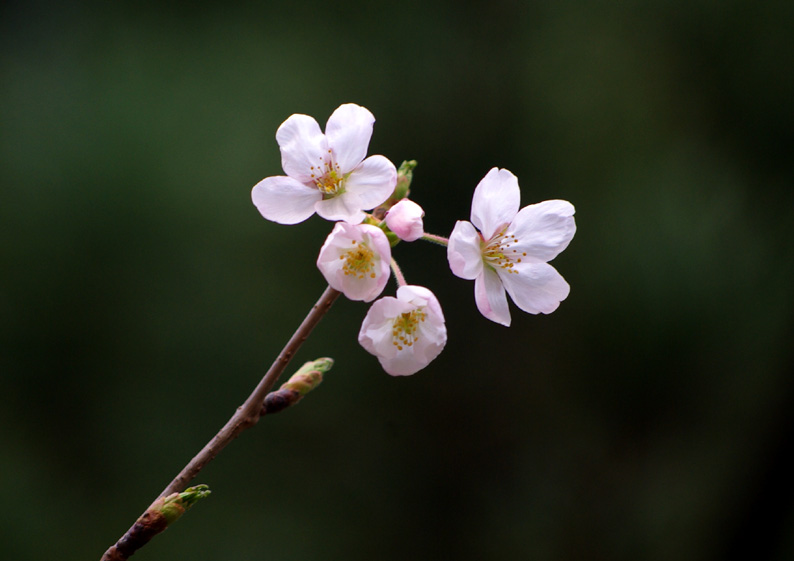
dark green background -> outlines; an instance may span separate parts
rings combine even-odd
[[[794,3],[786,1],[466,2],[436,0],[385,4],[374,2],[211,4],[6,2],[0,18],[0,559],[98,559],[244,399],[325,285],[313,261],[331,225],[316,217],[292,228],[266,222],[250,203],[250,188],[263,177],[282,173],[274,131],[293,112],[314,115],[322,125],[338,104],[356,101],[378,118],[370,152],[419,161],[412,195],[426,209],[426,230],[448,236],[456,220],[468,218],[473,188],[491,166],[507,167],[520,178],[523,204],[559,197],[574,202],[579,233],[554,264],[572,285],[571,296],[549,317],[517,312],[509,330],[486,320],[475,309],[472,284],[449,273],[444,249],[416,242],[394,250],[410,282],[432,288],[446,312],[450,343],[433,365],[411,378],[389,378],[354,340],[367,305],[340,300],[300,353],[299,361],[330,354],[338,363],[323,385],[297,408],[265,420],[238,440],[199,476],[214,494],[137,555],[135,560],[669,560],[794,558],[793,463],[786,458],[794,430],[794,251],[791,244],[794,116]]]

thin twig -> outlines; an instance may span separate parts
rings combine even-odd
[[[158,500],[184,490],[188,483],[225,447],[242,432],[256,424],[261,416],[266,396],[273,387],[284,370],[313,329],[327,312],[340,294],[340,292],[328,286],[284,347],[269,369],[254,390],[224,426],[182,470],[160,494]],[[102,560],[125,560],[152,537],[150,536],[136,547],[119,550],[119,543],[124,540],[124,535],[121,540],[108,549]],[[133,526],[125,536],[136,528]]]
[[[328,286],[325,291],[290,339],[257,386],[246,400],[236,411],[226,424],[199,453],[195,456],[159,495],[161,497],[180,491],[227,445],[243,431],[258,422],[265,398],[297,351],[317,324],[340,294],[340,292]]]

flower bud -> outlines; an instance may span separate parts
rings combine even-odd
[[[419,205],[412,201],[407,199],[403,199],[393,206],[388,212],[385,217],[386,223],[390,230],[396,234],[400,239],[410,242],[417,240],[424,234],[422,217],[424,216],[424,211]]]

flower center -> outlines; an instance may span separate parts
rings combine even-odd
[[[421,308],[412,311],[403,313],[396,317],[393,322],[393,344],[399,350],[403,350],[404,346],[410,347],[419,339],[418,332],[419,324],[425,321],[426,317],[426,313]]]
[[[321,157],[321,164],[317,166],[310,166],[311,178],[315,185],[323,195],[323,199],[331,198],[344,192],[344,184],[345,176],[341,172],[340,167],[334,162],[332,152],[329,148],[327,157]]]
[[[514,234],[505,235],[506,227],[483,246],[482,253],[484,261],[495,269],[501,269],[509,273],[519,274],[514,268],[516,263],[521,263],[521,257],[526,257],[526,252],[518,253],[517,249],[511,249],[511,245],[515,245],[518,241]]]
[[[353,247],[338,257],[345,261],[343,268],[344,275],[348,276],[351,275],[360,279],[364,279],[368,272],[371,278],[375,278],[374,265],[374,259],[375,253],[370,249],[366,243],[357,243],[356,240],[351,240]]]

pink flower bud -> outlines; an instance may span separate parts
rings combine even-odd
[[[422,217],[424,216],[424,211],[419,205],[412,201],[407,199],[403,199],[393,206],[388,212],[385,217],[386,223],[390,230],[396,234],[400,239],[410,242],[417,240],[424,234]]]

